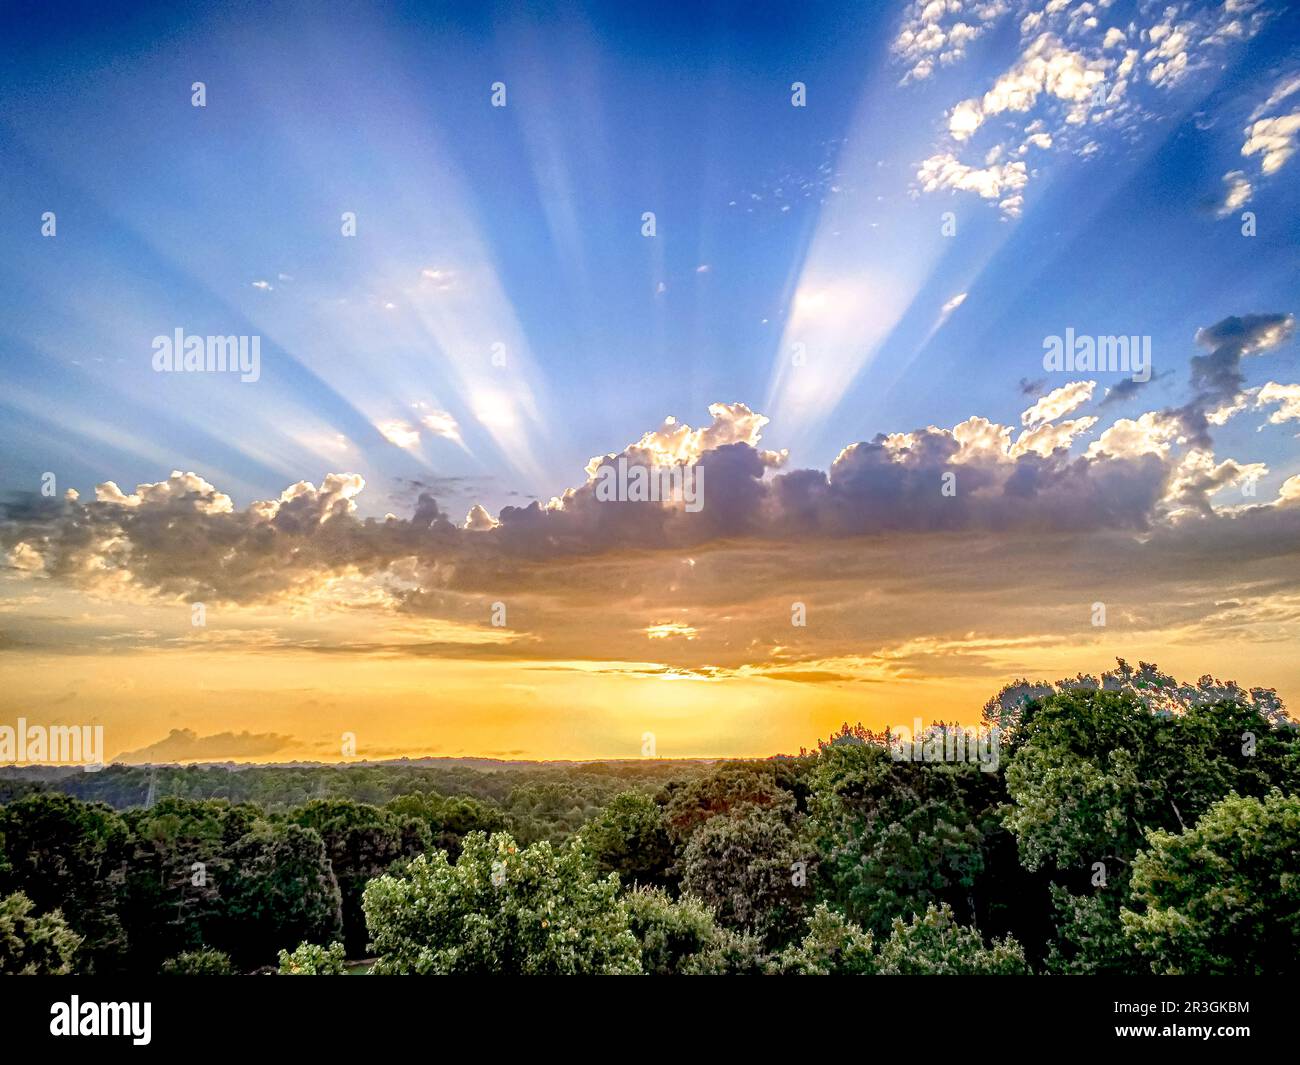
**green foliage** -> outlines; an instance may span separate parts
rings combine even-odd
[[[880,947],[877,972],[882,975],[1028,975],[1030,971],[1020,944],[1010,937],[995,941],[987,948],[977,928],[956,924],[950,906],[929,904],[924,915],[914,915],[909,924],[896,917],[890,936]]]
[[[62,794],[37,792],[0,809],[0,837],[5,841],[6,869],[0,876],[0,893],[23,892],[41,913],[57,910],[82,940],[75,967],[79,973],[110,974],[122,968],[128,941],[119,910],[129,844],[129,829],[118,814],[102,804],[87,805]]]
[[[292,971],[334,971],[376,942],[378,972],[894,973],[901,972],[1292,973],[1297,955],[1295,798],[1300,782],[1300,732],[1283,718],[1276,693],[1203,679],[1194,686],[1177,684],[1146,663],[1136,672],[1122,663],[1112,675],[1006,689],[988,707],[1005,726],[1001,772],[983,773],[975,765],[894,761],[882,735],[847,725],[814,753],[755,762],[538,765],[470,759],[337,767],[110,767],[94,775],[63,767],[0,768],[0,967],[105,974],[174,971],[221,952],[242,972],[279,962]],[[123,814],[75,795],[129,807]]]
[[[779,957],[776,968],[780,973],[792,975],[871,975],[877,972],[878,965],[875,953],[873,936],[824,903],[819,903],[808,918],[806,934],[801,942],[787,948]]]
[[[328,948],[305,942],[290,952],[281,949],[278,958],[279,964],[278,969],[279,975],[345,975],[345,950],[342,942],[334,942]]]
[[[1097,691],[1071,691],[1049,697],[1024,725],[1025,741],[1007,768],[1006,777],[1014,806],[1005,819],[1019,841],[1023,861],[1030,868],[1080,866],[1113,856],[1129,862],[1145,842],[1146,829],[1181,830],[1231,790],[1258,796],[1275,784],[1293,790],[1298,783],[1295,728],[1274,726],[1259,711],[1233,703],[1194,706],[1182,715],[1153,713],[1129,696]],[[1245,735],[1255,736],[1252,754],[1246,753]]]
[[[708,762],[646,760],[613,763],[543,764],[470,758],[311,766],[138,766],[112,765],[95,774],[67,767],[22,767],[0,770],[0,802],[7,802],[40,786],[60,791],[86,802],[104,802],[118,810],[144,806],[151,789],[159,801],[170,796],[194,800],[225,799],[233,804],[252,803],[267,814],[286,812],[313,799],[338,798],[382,806],[397,797],[417,793],[472,799],[504,809],[516,790],[531,784],[557,785],[542,802],[534,792],[520,792],[515,814],[534,817],[533,830],[559,835],[577,828],[614,795],[630,789],[654,790],[671,782],[683,782],[712,771]],[[545,821],[552,811],[564,821]]]
[[[675,901],[662,888],[638,887],[626,893],[623,898],[630,929],[641,947],[641,969],[649,975],[672,975],[687,971],[700,964],[699,955],[719,945],[719,932],[710,909],[689,895]]]
[[[664,814],[674,841],[680,846],[702,825],[715,816],[726,814],[739,807],[786,805],[792,810],[796,808],[792,794],[782,787],[777,778],[788,778],[790,770],[778,763],[729,762],[722,764],[707,775],[688,781],[672,784],[664,790],[665,809]]]
[[[224,892],[232,877],[229,853],[238,841],[260,822],[260,812],[250,805],[232,805],[224,800],[193,801],[165,798],[151,808],[127,811],[123,816],[131,833],[131,856],[125,872],[125,888],[121,902],[122,919],[130,930],[130,968],[137,972],[156,973],[164,958],[202,948],[209,940],[222,940],[228,916]]]
[[[1181,832],[1230,791],[1260,796],[1274,786],[1293,793],[1298,783],[1297,730],[1290,725],[1275,725],[1258,705],[1191,703],[1184,713],[1153,712],[1130,694],[1080,689],[1064,691],[1027,706],[1018,723],[1021,740],[1005,771],[1010,799],[1004,821],[1017,838],[1021,859],[1028,869],[1045,871],[1057,880],[1052,893],[1059,928],[1048,948],[1048,970],[1055,972],[1097,973],[1134,971],[1133,948],[1120,927],[1119,910],[1129,890],[1130,867],[1152,831]],[[1094,885],[1097,869],[1104,875],[1105,886]]]
[[[1128,877],[1123,875],[1103,889],[1077,894],[1060,885],[1050,885],[1050,892],[1055,918],[1055,930],[1046,954],[1045,967],[1049,973],[1060,975],[1122,975],[1139,971],[1141,967],[1130,942],[1124,936],[1120,921],[1120,904],[1127,894]]]
[[[423,852],[432,845],[428,822],[422,818],[343,799],[312,800],[286,817],[291,823],[315,830],[324,842],[327,856],[340,890],[345,948],[353,957],[364,953],[367,940],[361,897],[366,883],[387,870],[396,861]]]
[[[209,948],[183,952],[165,961],[161,967],[161,974],[166,975],[175,975],[220,976],[235,975],[230,956],[220,951]]]
[[[771,970],[771,957],[761,939],[755,935],[719,927],[712,942],[704,950],[685,959],[680,970],[683,975],[735,975],[754,976],[768,974]]]
[[[33,902],[19,891],[0,899],[0,975],[65,975],[71,972],[74,959],[82,939],[72,931],[59,911],[33,916]]]
[[[1292,975],[1300,969],[1300,797],[1273,791],[1262,800],[1232,794],[1210,808],[1191,829],[1179,834],[1156,830],[1148,834],[1149,849],[1135,859],[1130,890],[1134,907],[1121,913],[1124,931],[1157,974],[1256,975]]]
[[[886,935],[895,916],[908,916],[930,902],[944,902],[958,909],[965,919],[990,918],[1000,925],[1008,918],[999,911],[1020,891],[1024,878],[999,817],[999,806],[1005,797],[1000,777],[967,763],[948,764],[896,761],[883,745],[864,742],[825,745],[811,774],[808,835],[820,855],[819,896],[877,935]]]
[[[617,873],[624,884],[669,886],[674,880],[670,873],[675,854],[662,810],[652,798],[640,792],[625,792],[613,798],[581,831],[583,845],[599,873]]]
[[[508,834],[472,834],[465,839],[462,854],[454,865],[441,850],[415,858],[400,877],[386,875],[369,882],[362,902],[377,958],[376,974],[506,973],[511,974],[615,974],[640,972],[640,950],[630,929],[616,877],[598,878],[580,846],[557,849],[545,841],[521,849]]]
[[[384,808],[395,814],[423,821],[429,829],[432,846],[446,851],[453,862],[459,857],[463,840],[470,832],[478,831],[490,834],[507,828],[506,814],[494,803],[467,797],[448,797],[430,793],[416,793],[397,796],[386,804]]]
[[[223,895],[226,921],[211,942],[227,950],[239,965],[249,968],[272,963],[277,955],[273,944],[304,941],[327,942],[337,939],[342,929],[340,892],[321,839],[315,831],[295,824],[277,824],[262,822],[231,848],[229,880]]]
[[[719,923],[738,932],[752,932],[770,946],[782,944],[801,922],[809,893],[808,886],[795,886],[795,864],[809,859],[791,825],[792,815],[788,807],[741,805],[725,816],[713,816],[694,831],[681,856],[682,890],[698,898],[713,910]]]

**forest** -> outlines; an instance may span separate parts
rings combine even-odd
[[[1179,974],[1283,975],[1300,970],[1300,739],[1275,693],[1202,678],[1192,685],[1122,660],[1114,672],[1047,684],[1012,684],[986,703],[983,722],[1000,736],[1001,756],[995,773],[970,762],[900,760],[888,734],[848,725],[807,751],[757,761],[598,763],[391,763],[345,766],[111,766],[97,773],[22,769],[0,771],[0,972],[35,974],[646,974],[650,975]]]

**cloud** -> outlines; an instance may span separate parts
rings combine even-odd
[[[1171,375],[1172,371],[1152,374],[1148,380],[1143,381],[1130,377],[1124,378],[1107,388],[1100,405],[1103,407],[1126,401],[1136,396],[1155,382]]]
[[[897,34],[891,45],[891,51],[910,66],[904,80],[923,80],[932,74],[936,64],[947,65],[965,58],[967,45],[978,38],[1011,7],[1005,0],[976,0],[972,2],[960,0],[917,0],[908,6]]]
[[[1021,420],[1023,426],[1031,427],[1040,423],[1053,421],[1062,416],[1071,412],[1091,400],[1097,381],[1075,381],[1059,387],[1037,401],[1033,406],[1022,413]]]
[[[1253,188],[1242,171],[1237,170],[1225,174],[1223,180],[1226,187],[1221,201],[1216,210],[1217,216],[1221,218],[1228,216],[1249,202],[1253,194]]]
[[[1034,171],[1009,171],[1001,160],[1027,157],[1031,149],[1089,156],[1105,149],[1097,133],[1104,129],[1124,133],[1169,111],[1163,98],[1195,82],[1193,75],[1219,61],[1215,52],[1251,39],[1271,17],[1248,0],[1221,5],[1191,3],[1140,6],[1124,25],[1111,25],[1108,5],[1053,0],[1031,11],[1029,3],[990,5],[988,23],[979,22],[979,33],[1010,15],[1018,19],[1019,45],[1013,61],[993,77],[984,93],[957,100],[944,112],[944,138],[919,168],[918,184],[925,193],[945,188],[976,192],[986,200],[996,199],[1005,218],[1016,217],[1023,208],[1023,191]],[[903,81],[920,80],[933,74],[936,62],[957,62],[962,54],[950,45],[951,19],[959,16],[960,1],[911,6],[893,46],[894,55],[910,66]],[[1294,131],[1284,119],[1266,119],[1253,141],[1276,168],[1294,148]],[[1240,199],[1247,187],[1237,182],[1224,195]],[[1019,115],[1033,118],[1025,124],[1005,121]],[[1281,86],[1269,99],[1284,100]],[[976,151],[982,165],[964,154]]]
[[[0,539],[11,564],[29,574],[106,594],[250,604],[317,597],[338,607],[345,590],[357,608],[483,620],[475,596],[574,593],[578,561],[592,561],[590,596],[608,603],[612,586],[631,596],[618,573],[628,557],[662,555],[675,574],[698,571],[680,555],[744,544],[778,546],[880,537],[964,533],[973,545],[986,536],[1149,533],[1195,516],[1221,521],[1209,498],[1253,464],[1215,457],[1207,434],[1215,407],[1242,395],[1239,360],[1278,347],[1294,330],[1290,314],[1253,314],[1223,319],[1195,334],[1208,353],[1192,359],[1193,398],[1182,407],[1117,420],[1079,454],[1078,440],[1098,426],[1097,416],[1059,420],[1092,398],[1096,382],[1073,382],[1051,392],[1022,413],[1023,430],[975,415],[947,429],[933,425],[846,445],[827,469],[788,469],[788,455],[762,447],[766,418],[740,402],[712,404],[711,422],[697,429],[670,418],[620,451],[591,459],[584,482],[543,503],[504,507],[495,518],[476,504],[461,524],[452,521],[430,492],[421,492],[410,517],[362,517],[356,508],[365,480],[352,473],[328,474],[319,486],[301,480],[274,498],[239,508],[202,477],[185,472],[125,494],[111,481],[98,487],[94,501],[74,499],[26,501],[5,507]],[[621,462],[661,470],[690,465],[700,471],[702,508],[689,511],[680,500],[609,503],[595,492],[601,470]],[[1259,392],[1290,418],[1294,387],[1273,384]],[[660,619],[640,619],[637,631]]]
[[[399,448],[411,449],[419,445],[420,438],[418,430],[407,422],[400,419],[387,419],[375,423],[375,427],[385,439]]]
[[[230,732],[201,736],[190,728],[172,729],[166,737],[148,746],[116,755],[114,761],[130,764],[204,762],[258,758],[273,754],[295,745],[297,741],[291,736],[269,733],[256,734],[245,731],[237,733]]]
[[[1281,424],[1287,421],[1300,421],[1300,384],[1291,384],[1285,385],[1270,381],[1261,387],[1255,395],[1255,407],[1261,407],[1277,404],[1279,408],[1270,414],[1268,421],[1273,424]]]
[[[943,152],[930,157],[923,161],[916,175],[922,190],[928,193],[946,188],[961,191],[973,191],[985,199],[1000,199],[1000,204],[1008,215],[1018,215],[1022,202],[1020,192],[1029,180],[1026,164],[1019,160],[979,167],[963,163],[951,152]]]
[[[1295,154],[1300,133],[1300,109],[1292,113],[1258,120],[1247,128],[1247,138],[1240,151],[1243,156],[1249,157],[1257,154],[1261,156],[1260,166],[1262,174],[1266,176],[1276,173]]]
[[[455,418],[449,413],[445,411],[433,411],[421,417],[421,424],[436,436],[450,440],[462,446],[463,442],[459,426]]]
[[[496,527],[498,523],[482,505],[476,503],[469,511],[462,527],[468,530],[478,532],[486,532]]]
[[[1196,344],[1211,350],[1208,355],[1193,357],[1191,361],[1191,381],[1201,404],[1231,402],[1242,390],[1244,378],[1239,367],[1243,357],[1259,354],[1277,347],[1293,335],[1295,323],[1294,315],[1277,313],[1231,316],[1198,331],[1195,336]]]
[[[1280,79],[1267,98],[1256,107],[1250,117],[1252,121],[1261,117],[1272,111],[1282,102],[1300,91],[1300,73],[1293,73]]]

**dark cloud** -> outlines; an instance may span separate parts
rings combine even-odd
[[[1295,317],[1289,314],[1252,314],[1243,316],[1230,316],[1213,325],[1199,330],[1195,338],[1197,344],[1209,350],[1209,355],[1194,356],[1191,360],[1191,384],[1202,406],[1231,402],[1242,390],[1245,381],[1239,366],[1243,357],[1269,350],[1290,338],[1294,331]]]
[[[1159,380],[1172,376],[1173,371],[1167,371],[1162,374],[1158,373],[1154,374],[1146,381],[1140,381],[1131,377],[1123,378],[1117,383],[1107,388],[1104,396],[1099,406],[1103,407],[1126,401],[1135,397]]]
[[[115,761],[130,763],[169,763],[236,759],[267,756],[292,746],[295,742],[294,737],[270,733],[256,734],[245,731],[237,733],[229,732],[200,736],[190,728],[172,729],[166,737],[148,746],[116,755]]]
[[[547,505],[505,506],[497,518],[467,529],[454,522],[431,491],[420,491],[409,518],[360,518],[355,501],[365,483],[354,474],[329,474],[319,486],[299,481],[274,500],[255,502],[243,510],[199,476],[180,473],[127,494],[110,482],[98,487],[95,500],[21,501],[4,509],[0,537],[14,567],[71,584],[196,601],[251,603],[310,593],[334,576],[379,577],[397,606],[427,616],[455,616],[463,596],[555,580],[545,563],[743,542],[800,543],[895,534],[1032,534],[1150,531],[1176,512],[1215,518],[1208,498],[1242,472],[1231,462],[1188,471],[1173,450],[1143,446],[1142,433],[1112,434],[1107,446],[1072,455],[1069,444],[1096,419],[1051,422],[1023,431],[974,417],[950,429],[930,427],[847,445],[828,469],[782,469],[786,457],[759,447],[759,432],[766,419],[737,402],[710,407],[714,423],[698,431],[671,421],[622,451],[591,461],[588,481]],[[1241,394],[1240,359],[1272,348],[1291,335],[1294,320],[1287,314],[1230,317],[1196,334],[1210,354],[1193,358],[1194,399],[1183,408],[1158,415],[1198,447],[1208,436],[1208,407]],[[623,460],[633,464],[691,463],[702,478],[702,510],[651,502],[608,502],[596,496],[596,473]],[[605,574],[593,592],[607,599],[618,592],[618,574]]]

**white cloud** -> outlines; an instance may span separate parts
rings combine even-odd
[[[1225,217],[1246,204],[1250,200],[1254,190],[1242,171],[1232,171],[1224,175],[1223,180],[1226,186],[1222,202],[1217,211],[1218,217]]]
[[[460,429],[454,416],[445,411],[434,411],[421,417],[421,424],[435,435],[463,445]]]
[[[418,430],[406,422],[399,419],[389,419],[375,423],[375,428],[391,443],[400,448],[409,449],[416,447],[420,439]]]
[[[499,524],[481,504],[474,504],[469,511],[463,526],[467,530],[477,532],[488,532]]]
[[[1300,109],[1289,114],[1258,120],[1246,129],[1247,139],[1241,150],[1242,156],[1262,155],[1261,170],[1264,175],[1273,174],[1282,167],[1297,149],[1297,139],[1300,134]]]
[[[1040,399],[1031,407],[1023,412],[1021,418],[1022,425],[1032,427],[1041,423],[1051,422],[1073,411],[1091,400],[1097,381],[1074,381],[1061,386]]]
[[[1284,100],[1300,91],[1300,72],[1281,79],[1266,99],[1254,109],[1250,117],[1252,121],[1260,118],[1272,111]]]
[[[1278,404],[1278,409],[1270,414],[1268,421],[1273,424],[1279,424],[1289,421],[1300,421],[1300,384],[1280,384],[1276,382],[1268,382],[1257,391],[1255,398],[1255,407]]]
[[[1013,200],[1029,179],[1026,164],[1020,160],[983,167],[974,167],[963,163],[951,152],[937,154],[925,160],[916,174],[925,193],[945,188],[976,192],[984,199],[996,199],[1008,194]],[[1018,213],[1018,202],[1015,209],[1007,213]]]
[[[1081,139],[1076,131],[1106,128],[1124,131],[1168,112],[1160,97],[1191,81],[1193,74],[1215,62],[1213,51],[1250,39],[1270,17],[1245,0],[1221,5],[1189,3],[1141,6],[1128,24],[1103,28],[1098,18],[1111,4],[1054,0],[1025,14],[1026,3],[1016,7],[1021,51],[982,95],[961,99],[946,110],[944,126],[946,144],[938,144],[919,175],[927,193],[940,188],[959,188],[999,202],[1005,216],[1016,216],[1022,209],[1025,181],[992,168],[997,159],[1027,155],[1030,148],[1087,158],[1103,149],[1096,135]],[[961,3],[952,0],[941,15],[925,16],[926,4],[913,4],[893,50],[913,65],[904,80],[927,76],[933,68],[918,63],[943,56],[959,17],[972,24]],[[1276,118],[1259,127],[1253,150],[1262,152],[1268,174],[1294,152],[1296,132],[1285,118]],[[1041,115],[1018,140],[990,120],[999,115],[1033,112]],[[983,168],[959,159],[962,146],[975,143],[977,136],[991,137],[995,128],[1000,142],[992,149],[978,147]],[[1276,103],[1296,90],[1288,79],[1269,97]],[[994,22],[1011,11],[1010,4],[997,4],[987,13]],[[997,188],[1008,176],[1017,183],[1012,189]],[[1228,193],[1240,197],[1246,190],[1238,183]]]
[[[1107,455],[1117,458],[1131,458],[1145,454],[1165,456],[1180,433],[1181,427],[1178,421],[1160,412],[1146,412],[1137,419],[1120,419],[1102,433],[1101,437],[1091,445],[1086,453],[1087,458],[1092,459]]]

